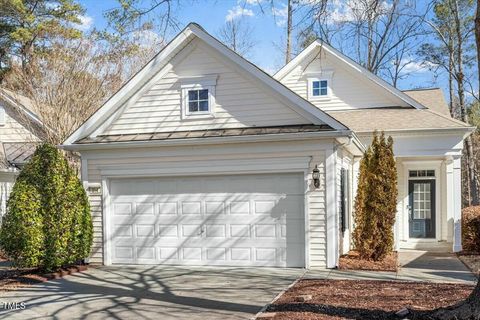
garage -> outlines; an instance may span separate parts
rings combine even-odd
[[[158,264],[238,266],[305,267],[305,227],[304,212],[305,186],[303,173],[277,174],[178,177],[162,178],[130,178],[109,180],[109,201],[107,211],[108,250],[113,264]]]

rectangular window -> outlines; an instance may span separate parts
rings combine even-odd
[[[205,112],[209,112],[209,90],[207,89],[200,89],[196,90],[188,90],[188,109],[189,113]]]
[[[327,96],[328,94],[328,81],[326,80],[321,80],[317,81],[312,81],[312,95],[315,96]]]
[[[435,177],[435,170],[410,170],[409,173],[409,177],[414,178],[431,177]]]

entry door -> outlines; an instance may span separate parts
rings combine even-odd
[[[409,234],[410,238],[435,238],[435,179],[429,180],[409,180]]]

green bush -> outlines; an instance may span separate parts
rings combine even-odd
[[[376,261],[384,259],[388,253],[393,252],[394,238],[393,228],[395,221],[398,189],[397,191],[397,174],[393,151],[393,140],[390,136],[387,140],[382,132],[380,136],[375,132],[372,143],[364,154],[360,164],[360,168],[357,193],[355,201],[353,241],[355,249],[358,251],[361,258]]]
[[[0,245],[5,254],[19,267],[38,267],[48,271],[77,262],[89,255],[93,234],[88,198],[76,174],[60,151],[52,145],[45,144],[38,147],[28,164],[22,170],[14,186],[10,197],[7,203],[7,212],[3,219],[0,231]]]
[[[469,252],[480,253],[480,206],[473,206],[462,209],[462,242],[463,250]]]

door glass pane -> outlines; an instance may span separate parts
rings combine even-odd
[[[431,208],[430,201],[431,187],[430,183],[415,183],[413,193],[414,193],[413,206],[413,219],[431,219]]]

